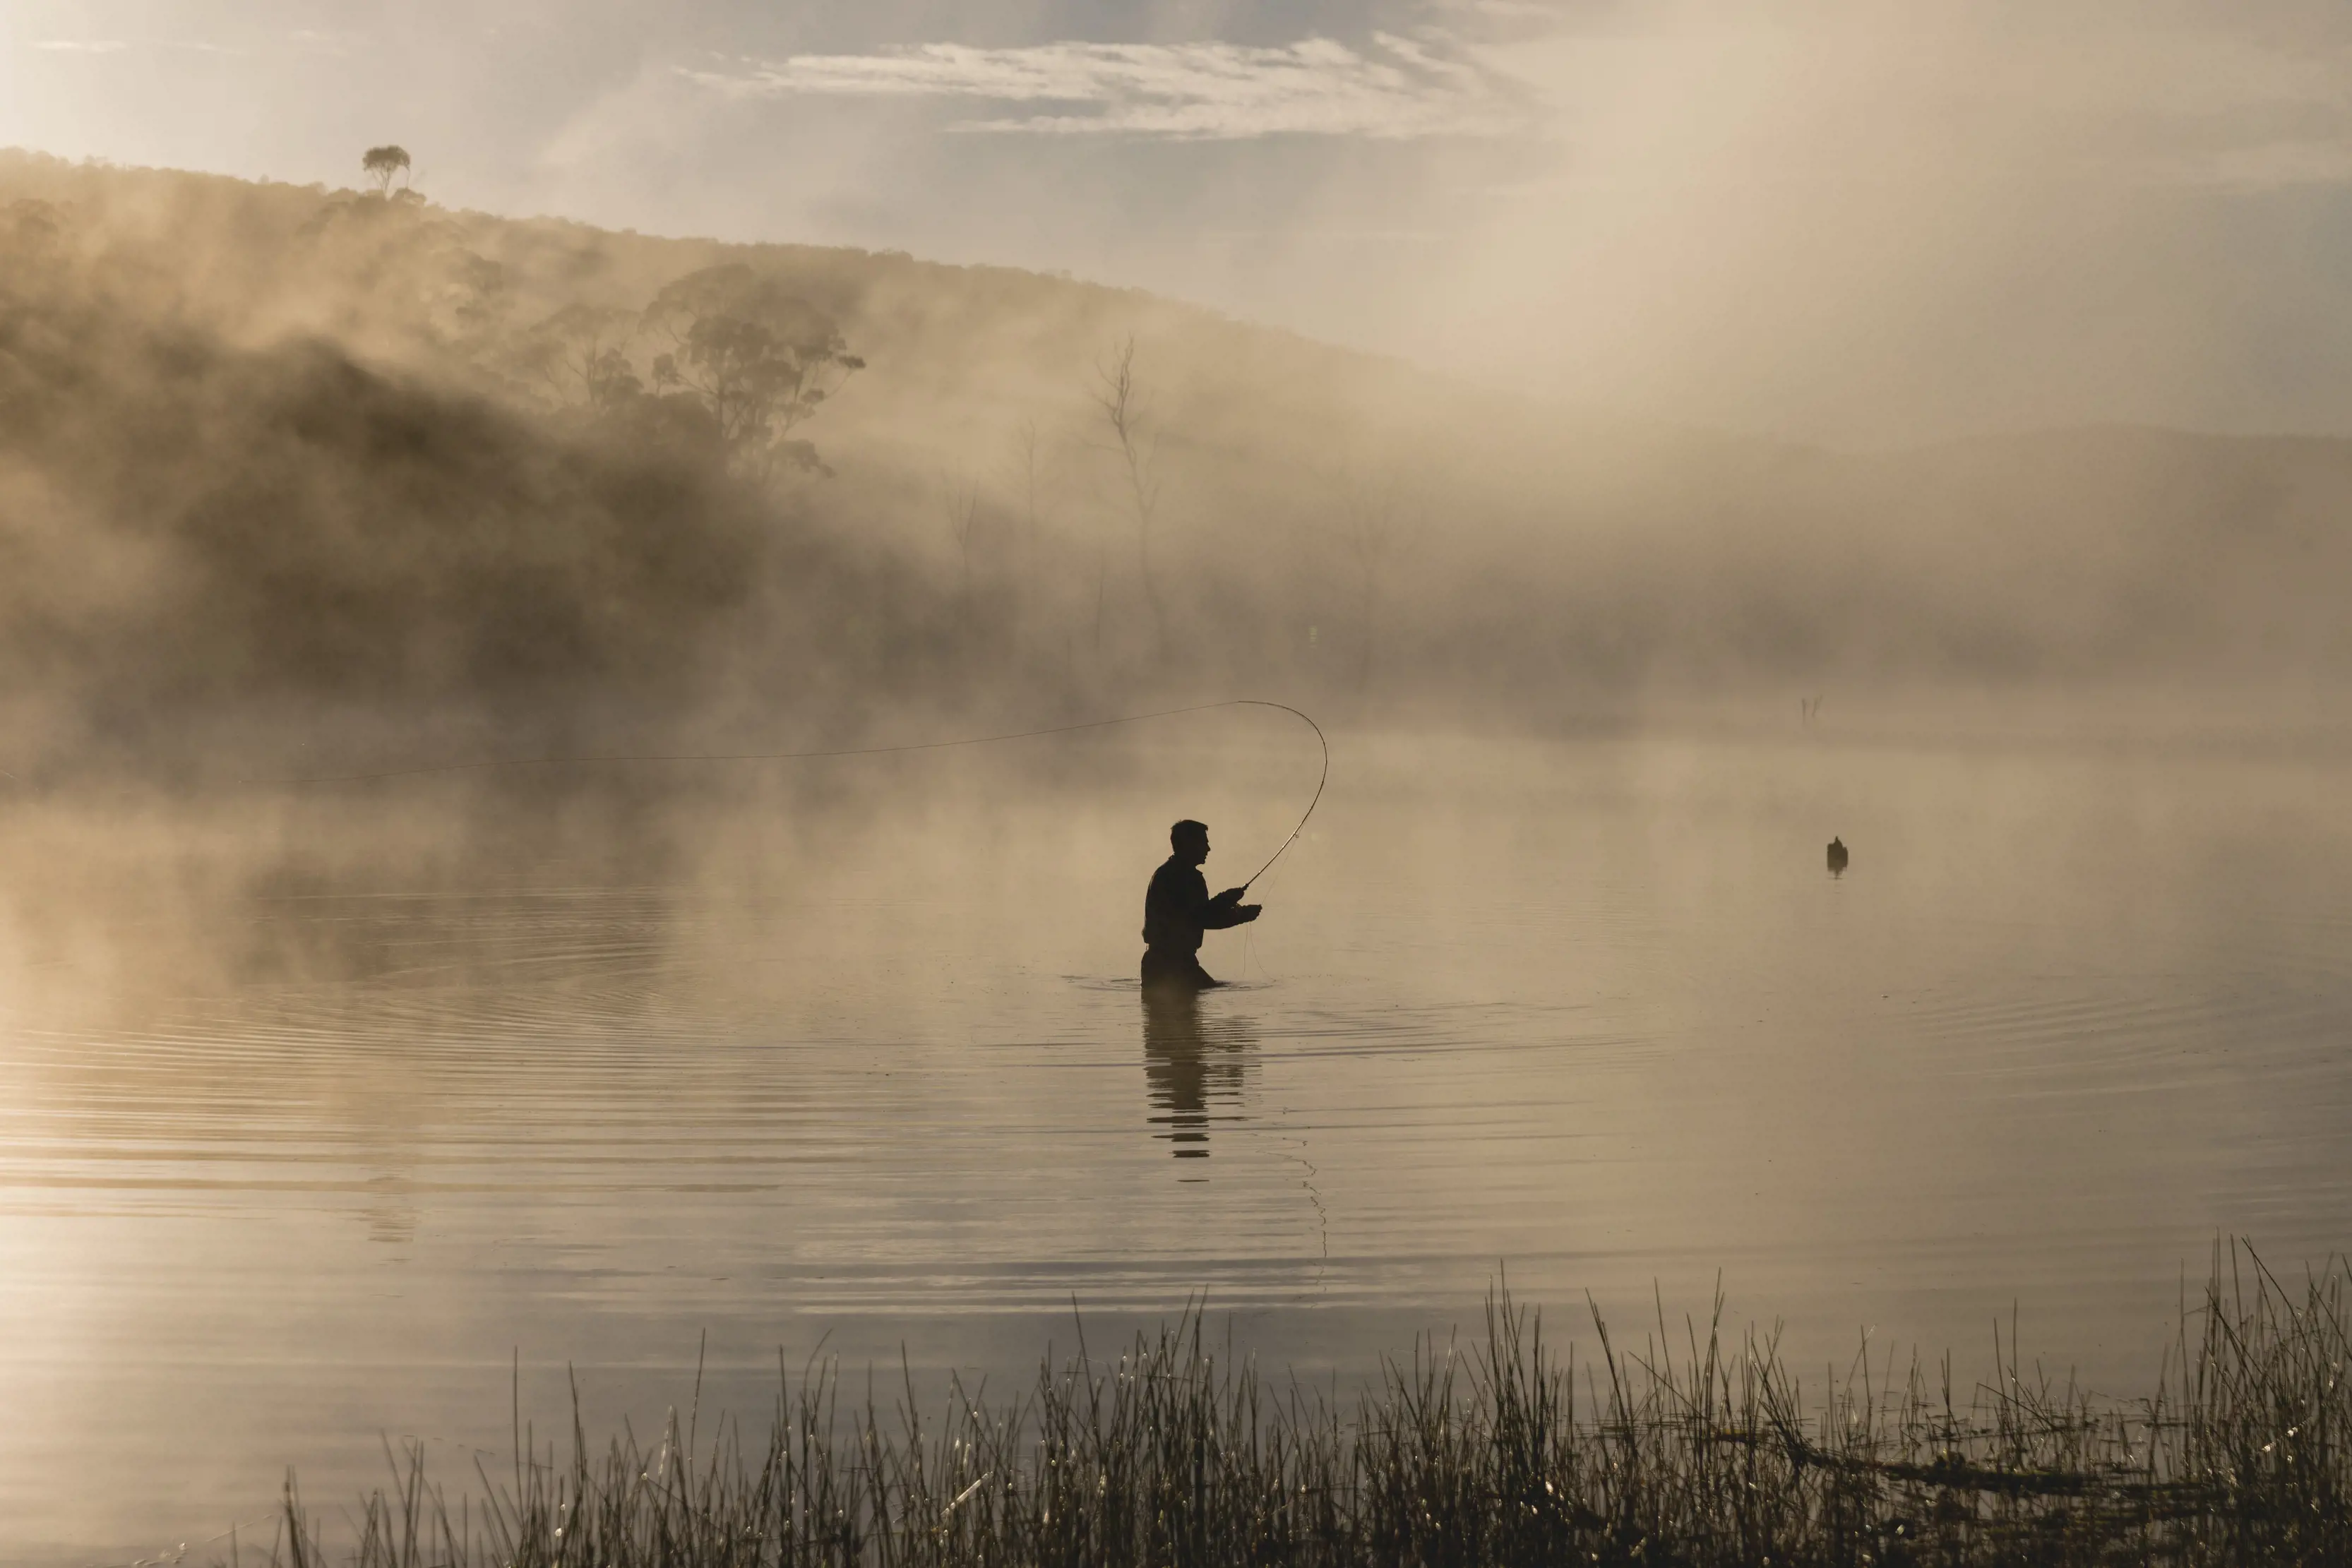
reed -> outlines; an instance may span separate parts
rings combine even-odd
[[[1488,1300],[1483,1341],[1466,1349],[1426,1340],[1350,1399],[1317,1393],[1220,1352],[1194,1312],[1116,1355],[1046,1364],[1024,1396],[994,1406],[958,1388],[928,1417],[913,1397],[845,1402],[832,1367],[782,1379],[772,1429],[756,1443],[728,1423],[713,1437],[673,1418],[650,1448],[625,1436],[593,1452],[574,1416],[567,1462],[548,1451],[453,1497],[425,1477],[420,1450],[395,1457],[394,1485],[362,1500],[334,1551],[290,1485],[271,1562],[301,1568],[345,1560],[368,1568],[792,1568],[1252,1564],[1871,1564],[2341,1563],[2352,1560],[2352,1398],[2347,1392],[2347,1267],[2336,1260],[2290,1289],[2242,1245],[2217,1254],[2201,1308],[2187,1303],[2153,1396],[2109,1402],[2028,1369],[2006,1335],[1995,1382],[1956,1390],[1949,1367],[1855,1363],[1808,1391],[1766,1334],[1726,1335],[1721,1311],[1669,1336],[1662,1311],[1637,1354],[1593,1312],[1592,1353],[1555,1351],[1535,1315],[1498,1291]]]

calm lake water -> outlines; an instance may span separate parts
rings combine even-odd
[[[1004,1389],[1085,1319],[1096,1346],[1204,1295],[1213,1325],[1268,1360],[1350,1379],[1427,1330],[1469,1329],[1497,1270],[1560,1332],[1584,1328],[1587,1293],[1626,1330],[1708,1309],[1720,1278],[1734,1324],[1780,1322],[1801,1365],[1913,1347],[1980,1365],[2014,1305],[2028,1354],[2121,1395],[2142,1391],[2218,1233],[2247,1235],[2284,1268],[2352,1242],[2352,765],[2323,747],[1773,737],[1517,741],[1339,734],[1321,811],[1259,890],[1265,920],[1209,940],[1208,967],[1237,983],[1187,1012],[1149,1012],[1133,980],[1143,886],[1177,815],[1212,823],[1211,887],[1244,877],[1286,834],[1315,781],[1314,742],[1282,716],[1223,714],[1141,736],[782,768],[470,797],[437,783],[227,799],[21,800],[0,831],[0,1563],[143,1558],[264,1521],[289,1464],[321,1509],[383,1474],[382,1438],[418,1437],[446,1480],[507,1462],[511,1377],[543,1434],[565,1427],[572,1368],[592,1434],[690,1400],[763,1420],[777,1373],[820,1352],[896,1389],[902,1345],[919,1389],[955,1368]],[[1833,832],[1853,851],[1841,879],[1822,865]]]

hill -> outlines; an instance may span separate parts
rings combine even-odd
[[[840,249],[667,239],[444,210],[409,193],[302,188],[0,153],[0,708],[20,759],[204,755],[226,735],[292,737],[354,757],[387,746],[585,744],[622,737],[852,732],[901,708],[1061,713],[1175,694],[1281,693],[1375,709],[1442,702],[1534,724],[1678,692],[2197,685],[2338,688],[2352,656],[2339,595],[2352,558],[2352,443],[2117,429],[2034,433],[1898,452],[1843,453],[1565,412],[1144,295],[1031,274]]]

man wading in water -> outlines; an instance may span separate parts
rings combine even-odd
[[[1153,874],[1147,895],[1143,936],[1148,946],[1141,964],[1141,980],[1147,990],[1192,991],[1222,985],[1201,967],[1197,956],[1205,930],[1228,928],[1256,920],[1263,906],[1240,903],[1245,888],[1234,887],[1210,898],[1200,867],[1211,853],[1207,828],[1200,822],[1189,820],[1177,821],[1171,830],[1171,855]]]

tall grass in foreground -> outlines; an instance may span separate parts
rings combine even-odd
[[[1427,1342],[1353,1401],[1330,1398],[1218,1354],[1195,1313],[1107,1361],[1047,1364],[1025,1397],[993,1407],[956,1389],[936,1421],[915,1407],[845,1406],[830,1370],[786,1386],[763,1445],[730,1425],[703,1448],[675,1418],[650,1449],[627,1437],[593,1455],[574,1418],[570,1462],[530,1457],[506,1480],[454,1500],[428,1480],[412,1448],[394,1485],[344,1518],[344,1552],[365,1568],[733,1565],[1390,1563],[1897,1564],[2352,1563],[2352,1398],[2347,1396],[2346,1266],[2337,1260],[2294,1291],[2242,1248],[2217,1260],[2201,1309],[2189,1309],[2152,1398],[2124,1406],[2027,1371],[2008,1335],[1996,1383],[1956,1391],[1949,1369],[1872,1367],[1865,1356],[1809,1394],[1767,1338],[1685,1324],[1670,1341],[1662,1313],[1637,1354],[1594,1315],[1595,1353],[1559,1354],[1506,1293],[1489,1300],[1484,1343],[1465,1353]],[[307,1568],[326,1561],[320,1531],[290,1489],[272,1562]]]

